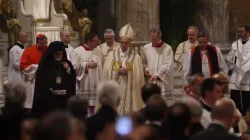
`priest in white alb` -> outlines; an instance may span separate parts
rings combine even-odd
[[[144,66],[145,76],[149,79],[148,82],[150,82],[157,83],[161,88],[161,93],[164,99],[167,103],[167,104],[171,105],[173,100],[172,93],[172,87],[173,67],[174,66],[173,53],[172,48],[161,40],[162,33],[161,33],[160,29],[158,29],[152,28],[149,33],[151,39],[151,43],[145,45],[142,50],[142,61]]]
[[[60,32],[60,37],[62,42],[64,43],[66,52],[67,54],[67,58],[72,64],[75,69],[77,62],[77,58],[75,50],[70,44],[71,39],[70,36],[71,36],[69,31],[66,31],[64,30]]]
[[[131,43],[135,35],[135,34],[130,24],[128,24],[126,25],[120,29],[119,33],[120,39],[120,47],[115,49],[111,52],[108,55],[105,61],[103,72],[103,80],[113,80],[119,83],[121,91],[122,96],[119,108],[118,107],[118,111],[121,115],[122,114],[128,113],[133,111],[137,111],[143,107],[143,103],[141,97],[141,89],[144,84],[144,79],[143,68],[141,58],[137,53],[133,51],[132,47],[132,43]]]
[[[89,105],[92,113],[94,112],[94,107],[96,104],[97,96],[96,89],[101,79],[102,75],[102,64],[101,60],[98,56],[93,50],[97,47],[99,40],[96,34],[92,33],[88,33],[85,37],[85,42],[82,46],[78,47],[75,49],[79,63],[77,63],[76,69],[75,69],[77,77],[76,76],[77,82],[77,89],[76,94],[80,95],[84,97],[89,101]]]
[[[174,60],[175,60],[176,68],[178,71],[182,71],[183,67],[183,60],[184,56],[188,50],[189,50],[194,47],[198,45],[197,37],[198,35],[198,28],[194,26],[190,26],[189,28],[188,26],[187,32],[188,40],[185,41],[179,44],[175,53]]]
[[[115,40],[115,34],[113,30],[111,29],[106,29],[104,33],[104,35],[105,43],[100,44],[97,48],[99,48],[101,50],[105,57],[107,57],[108,53],[119,47],[119,42],[118,44]]]
[[[26,44],[28,40],[27,38],[27,34],[25,32],[21,31],[18,34],[18,39],[15,45],[10,48],[9,49],[9,53],[8,70],[8,79],[9,83],[13,84],[22,83],[23,81],[22,72],[20,70],[20,60],[25,49],[25,44]]]
[[[186,54],[184,58],[183,67],[184,81],[186,85],[188,76],[201,73],[203,74],[205,78],[209,78],[213,76],[215,74],[221,72],[227,75],[228,71],[228,69],[223,56],[219,48],[208,44],[209,40],[207,34],[203,32],[200,32],[198,38],[198,43],[199,45],[189,50]]]
[[[239,109],[243,116],[244,116],[246,112],[250,105],[250,100],[249,102],[250,96],[250,41],[249,37],[250,33],[250,27],[247,25],[241,25],[239,29],[239,35],[240,39],[232,43],[232,48],[227,57],[228,62],[232,63],[231,64],[230,70],[232,70],[232,74],[231,75],[229,84],[229,88],[231,91],[231,99],[235,102],[238,109]]]

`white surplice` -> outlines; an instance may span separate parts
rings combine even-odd
[[[4,99],[4,94],[5,90],[4,89],[4,85],[8,84],[7,72],[6,71],[2,58],[0,58],[0,107],[3,107],[4,105],[5,97]]]
[[[76,72],[77,78],[76,76],[77,81],[77,85],[78,89],[76,93],[84,97],[89,101],[89,105],[91,106],[95,106],[97,97],[96,89],[101,79],[102,73],[102,63],[98,56],[93,52],[95,51],[88,51],[86,50],[81,46],[77,48],[76,47],[75,51],[77,55],[78,61],[76,68]],[[86,74],[85,71],[87,67],[87,63],[91,61],[93,61],[98,64],[96,68],[88,68],[88,72]]]
[[[72,46],[68,44],[68,48],[65,48],[67,54],[67,58],[72,64],[74,68],[76,67],[77,63],[77,56],[75,50]]]
[[[35,87],[35,78],[36,72],[38,68],[38,65],[37,64],[33,64],[26,68],[27,69],[22,70],[24,83],[25,83],[27,96],[24,104],[24,108],[28,108],[31,109],[33,104],[34,91]]]
[[[21,83],[23,82],[23,78],[22,73],[20,70],[20,60],[24,51],[25,50],[21,48],[17,45],[15,45],[10,49],[9,54],[8,70],[7,74],[8,72],[8,79],[9,83],[13,84],[16,83]]]
[[[161,47],[157,48],[156,47],[152,47],[152,43],[148,43],[150,44],[146,44],[142,50],[142,56],[141,54],[143,64],[145,69],[148,70],[150,75],[154,75],[158,77],[160,79],[155,82],[161,87],[162,93],[162,95],[165,101],[170,105],[173,103],[173,97],[172,93],[173,87],[172,83],[173,73],[174,73],[173,70],[174,63],[173,58],[173,53],[172,49],[168,44],[164,43]]]
[[[175,53],[174,59],[175,61],[176,67],[178,71],[182,71],[183,67],[183,62],[184,56],[188,50],[189,50],[193,47],[197,46],[198,44],[198,42],[196,41],[193,43],[192,43],[188,40],[186,41],[185,41],[179,44]]]
[[[250,91],[250,40],[247,41],[246,44],[242,44],[242,40],[240,38],[238,41],[238,50],[237,48],[237,44],[236,40],[232,45],[232,48],[227,57],[227,60],[232,63],[230,64],[233,66],[235,61],[235,57],[237,57],[236,64],[233,70],[233,72],[230,78],[229,89],[239,90],[246,91]]]
[[[185,55],[184,57],[183,68],[184,81],[184,85],[185,85],[189,84],[187,82],[188,76],[190,76],[191,72],[191,62],[192,58],[191,53],[191,48]],[[222,72],[226,75],[228,74],[228,70],[227,66],[225,62],[225,60],[219,48],[215,46],[218,60],[218,64],[219,66],[220,72]],[[203,56],[202,59],[203,57],[202,62],[202,75],[203,73],[206,77],[207,78],[211,77],[210,73],[209,75],[206,73],[210,72],[210,68],[208,62],[209,62],[207,57],[206,57],[207,59],[206,60]]]

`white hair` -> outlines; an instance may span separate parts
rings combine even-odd
[[[187,105],[190,111],[192,116],[195,117],[201,117],[202,115],[202,107],[200,103],[195,99],[191,97],[187,97],[185,98],[181,101],[181,102]]]
[[[115,32],[111,29],[106,29],[104,32],[104,36],[108,35],[112,35],[115,36]]]
[[[19,83],[12,83],[8,85],[8,89],[5,95],[5,101],[7,102],[14,103],[18,103],[23,104],[25,102],[26,98],[26,88],[23,84]]]
[[[189,26],[187,30],[187,32],[191,29],[193,29],[196,33],[197,35],[199,32],[199,31],[197,27],[195,26]]]
[[[101,105],[107,105],[112,107],[118,105],[120,100],[120,95],[121,97],[120,93],[119,84],[117,82],[113,81],[105,81],[101,83],[100,83],[97,88],[97,93],[99,96],[99,101]]]

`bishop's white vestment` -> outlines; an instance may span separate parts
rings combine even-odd
[[[191,66],[195,64],[192,64],[193,57],[200,57],[201,61],[201,72],[205,77],[206,78],[208,78],[215,74],[213,71],[213,64],[216,63],[217,63],[218,67],[218,72],[223,72],[226,76],[228,73],[228,69],[223,56],[219,48],[215,46],[209,46],[207,47],[211,47],[211,51],[212,49],[217,57],[217,60],[214,59],[216,58],[212,58],[211,53],[210,55],[208,49],[206,50],[200,50],[200,52],[199,56],[194,56],[194,51],[196,51],[197,47],[190,49],[185,55],[183,65],[184,85],[185,83],[185,85],[189,84],[187,82],[188,76],[192,75],[193,71]],[[192,68],[195,68],[200,69],[199,66],[195,66]],[[218,62],[211,62],[212,60],[216,61]]]
[[[10,82],[8,82],[7,74],[3,61],[1,57],[0,60],[0,107],[3,107],[4,105],[5,98],[3,97],[5,97],[4,94],[5,90],[4,89],[4,85],[6,85]]]
[[[68,44],[67,46],[69,47],[65,48],[67,54],[67,58],[72,64],[74,68],[76,67],[77,63],[77,56],[75,50],[72,46]]]
[[[84,97],[89,101],[89,105],[91,106],[95,106],[97,103],[96,104],[97,96],[96,89],[101,79],[102,75],[102,63],[99,57],[95,54],[93,50],[84,49],[87,47],[79,46],[81,47],[79,47],[75,49],[77,56],[78,62],[76,68],[76,72],[77,78],[76,76],[77,81],[77,85],[78,89],[77,88],[76,94],[80,95]],[[96,68],[88,68],[88,62],[90,62],[91,61],[93,61],[98,64]]]
[[[173,53],[172,49],[168,44],[164,43],[159,47],[153,47],[151,42],[150,44],[146,44],[142,50],[142,60],[145,70],[148,71],[150,76],[154,75],[158,77],[159,78],[156,82],[161,88],[162,95],[167,104],[170,105],[173,103],[173,97],[172,93],[173,87],[172,83],[173,75],[173,68],[174,64],[173,57]],[[149,82],[154,82],[150,80],[149,80]]]
[[[123,114],[128,113],[133,111],[137,111],[143,107],[143,103],[141,97],[141,89],[144,84],[144,79],[143,68],[141,58],[138,54],[131,49],[129,49],[125,52],[124,52],[119,48],[118,48],[113,51],[109,53],[105,61],[103,72],[103,80],[113,80],[119,83],[121,91],[121,100],[120,105],[118,109],[118,114]],[[128,73],[127,75],[123,75],[118,73],[118,72],[122,67],[126,69]]]

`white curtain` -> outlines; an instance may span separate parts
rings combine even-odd
[[[33,10],[34,17],[37,19],[47,19],[49,18],[50,0],[35,0]]]

